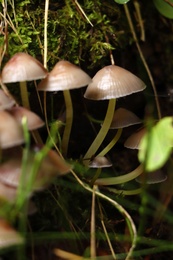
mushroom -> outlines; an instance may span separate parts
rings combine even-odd
[[[96,156],[95,158],[90,161],[89,166],[91,168],[97,168],[96,172],[90,183],[91,186],[93,186],[96,180],[97,180],[101,173],[102,168],[104,168],[111,167],[112,165],[112,163],[104,156]]]
[[[11,202],[15,202],[17,194],[17,189],[14,187],[12,187],[3,183],[0,180],[0,198],[1,202],[3,200]]]
[[[124,108],[118,108],[114,113],[114,114],[110,127],[110,129],[117,129],[131,126],[136,124],[140,124],[141,122],[141,120],[132,112]]]
[[[4,219],[0,219],[0,249],[7,248],[7,247],[19,245],[24,243],[24,240],[22,236],[5,220]]]
[[[69,140],[72,126],[73,118],[73,108],[71,99],[70,92],[69,90],[83,87],[87,85],[91,82],[91,78],[81,69],[77,66],[65,60],[62,60],[57,63],[53,69],[48,75],[48,76],[39,83],[38,88],[39,91],[63,91],[65,101],[66,109],[66,122],[64,131],[62,139],[62,150],[64,155],[68,154],[67,153]]]
[[[130,136],[128,137],[124,144],[124,145],[126,148],[135,149],[140,149],[140,146],[139,145],[142,138],[146,132],[146,128],[144,127],[141,128]]]
[[[8,110],[11,115],[20,123],[18,124],[22,124],[22,118],[25,117],[26,117],[27,121],[27,124],[28,130],[34,130],[39,128],[43,126],[44,125],[44,121],[36,114],[28,109],[25,108],[20,106],[16,106],[18,107],[14,107],[9,110]]]
[[[64,161],[55,151],[51,150],[48,153],[43,159],[39,166],[36,158],[37,154],[42,152],[39,147],[33,149],[35,150],[29,151],[25,165],[22,164],[22,151],[20,150],[16,154],[14,149],[10,150],[6,153],[5,153],[3,162],[0,165],[0,182],[10,186],[16,188],[21,184],[25,190],[31,181],[31,187],[32,191],[41,190],[46,187],[58,176],[63,175],[69,172],[72,167]],[[35,173],[35,165],[37,170]],[[8,158],[7,154],[9,154]]]
[[[11,114],[6,111],[0,111],[0,148],[4,149],[22,144],[23,142],[24,144],[24,138],[22,128],[21,126]]]
[[[3,83],[9,83],[20,82],[20,89],[21,93],[22,103],[26,108],[30,108],[27,90],[26,81],[38,80],[43,78],[47,75],[47,71],[39,61],[33,57],[26,53],[20,52],[18,53],[17,53],[7,62],[2,71],[1,77]]]
[[[116,143],[119,139],[122,133],[123,128],[128,127],[132,125],[139,124],[141,123],[141,120],[132,112],[128,110],[123,108],[118,108],[120,109],[115,110],[113,117],[112,122],[110,126],[110,129],[118,129],[117,133],[116,134],[109,144],[99,153],[99,156],[104,156]]]
[[[0,110],[10,109],[10,108],[14,106],[15,102],[15,101],[6,95],[2,89],[0,89]]]
[[[130,72],[118,66],[114,65],[109,65],[99,70],[93,78],[91,83],[88,86],[84,95],[85,98],[95,100],[109,100],[107,112],[102,126],[98,134],[90,147],[84,157],[85,161],[87,165],[87,158],[91,158],[96,152],[103,141],[110,127],[112,121],[113,115],[115,108],[115,99],[121,97],[125,96],[144,90],[146,86],[143,81]]]
[[[153,184],[160,183],[166,180],[167,179],[167,175],[163,173],[164,172],[160,169],[155,171],[149,172],[144,172],[136,178],[136,181],[140,183]]]

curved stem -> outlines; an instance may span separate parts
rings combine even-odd
[[[124,129],[120,128],[117,130],[117,131],[116,135],[114,137],[111,141],[98,155],[99,156],[103,156],[109,152],[117,142],[119,139],[122,133],[122,130]]]
[[[108,132],[111,124],[115,108],[116,100],[117,99],[110,99],[109,102],[105,118],[102,126],[100,130],[95,139],[89,148],[87,152],[84,157],[84,164],[87,165],[88,165],[90,158],[95,154],[102,143]]]
[[[129,173],[125,174],[121,176],[105,178],[101,178],[96,180],[94,184],[97,185],[112,185],[121,184],[132,180],[139,176],[139,175],[143,173],[143,166],[140,164],[137,168]]]
[[[102,193],[97,190],[96,189],[95,193],[97,196],[109,202],[122,214],[126,221],[128,227],[132,242],[131,246],[125,258],[125,260],[130,260],[133,252],[136,246],[137,240],[137,232],[135,224],[134,224],[133,220],[128,212],[118,203],[114,200]],[[80,180],[78,176],[77,176],[73,170],[71,170],[72,175],[73,175],[79,184],[86,190],[92,193],[93,193],[93,189],[91,188]]]
[[[30,106],[28,94],[27,85],[26,81],[22,81],[24,82],[20,82],[20,91],[22,102],[22,104],[25,108],[30,109]]]
[[[65,157],[67,155],[68,147],[71,131],[73,120],[73,108],[70,92],[69,90],[65,90],[64,92],[63,90],[64,97],[66,108],[66,122],[64,131],[62,139],[62,152]]]

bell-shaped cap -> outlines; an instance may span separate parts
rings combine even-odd
[[[160,183],[166,181],[167,177],[167,175],[160,169],[155,171],[149,172],[145,172],[140,175],[136,178],[136,181],[140,183],[153,184]]]
[[[57,177],[65,174],[69,172],[71,168],[71,166],[64,161],[55,151],[51,150],[50,150],[47,155],[42,161],[38,170],[36,178],[34,181],[33,186],[33,191],[37,190],[41,190],[46,187]],[[22,154],[20,149],[18,154],[14,154],[15,150],[9,151],[9,155],[14,155],[6,158],[3,163],[0,164],[0,182],[1,182],[12,187],[18,188],[21,177],[22,171]],[[23,182],[24,185],[27,185],[28,182],[31,177],[33,166],[35,162],[35,156],[38,151],[39,153],[39,150],[35,150],[34,152],[32,151],[29,152],[25,166],[25,172]]]
[[[123,97],[143,90],[147,87],[143,81],[133,74],[125,69],[115,65],[108,65],[110,66],[106,66],[97,72],[95,76],[93,77],[92,81],[88,86],[84,95],[85,98],[95,100],[106,100],[118,98]]]
[[[41,79],[47,76],[47,71],[39,61],[27,53],[19,52],[14,55],[5,65],[2,71],[1,77],[3,83],[9,83],[16,82],[29,81]]]
[[[15,202],[17,195],[17,189],[14,187],[7,185],[4,183],[0,181],[0,201],[4,201]]]
[[[6,95],[2,89],[0,89],[0,110],[10,109],[10,108],[14,106],[15,102],[16,101]]]
[[[90,168],[102,168],[111,167],[112,165],[112,163],[104,156],[98,156],[94,157],[93,161],[92,159],[89,165]]]
[[[82,69],[75,65],[67,61],[63,60],[60,60],[55,66],[52,71],[48,74],[46,78],[41,81],[38,85],[38,90],[47,91],[62,91],[67,90],[80,88],[87,85],[91,82],[91,79],[88,74],[85,73]]]
[[[20,106],[16,106],[18,107],[14,107],[9,110],[9,113],[18,121],[21,126],[22,122],[22,118],[25,117],[26,117],[27,121],[27,124],[28,130],[34,130],[39,128],[43,126],[44,125],[44,121],[36,114],[28,109],[25,108]]]
[[[114,114],[110,128],[111,129],[115,129],[127,127],[133,125],[142,123],[141,122],[141,120],[132,112],[124,108],[117,108],[119,109],[115,110]]]
[[[22,127],[21,126],[11,114],[5,111],[0,111],[0,148],[4,149],[19,145],[23,143],[24,143],[24,139]]]
[[[127,139],[124,144],[124,147],[132,149],[140,149],[140,142],[142,138],[146,132],[146,128],[140,128],[140,129],[127,138]]]

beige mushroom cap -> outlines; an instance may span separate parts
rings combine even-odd
[[[104,156],[97,156],[90,162],[89,167],[92,168],[102,168],[111,167],[112,165],[112,163]]]
[[[127,127],[133,125],[142,123],[141,122],[141,120],[132,112],[124,108],[117,108],[119,109],[115,110],[112,122],[110,128],[111,129],[115,129]]]
[[[20,125],[15,119],[14,117],[7,112],[5,111],[0,111],[0,147],[4,149],[18,145],[24,143],[23,131],[21,126]]]
[[[146,132],[146,128],[142,128],[140,129],[130,136],[128,137],[124,144],[124,147],[132,149],[140,149],[139,146],[140,146],[140,142],[142,138]]]
[[[112,99],[121,97],[125,96],[144,90],[146,87],[145,83],[140,79],[136,76],[130,72],[118,66],[114,65],[108,65],[110,66],[106,66],[97,72],[95,76],[93,77],[92,81],[88,86],[84,95],[84,97],[88,99],[99,100]]]
[[[15,100],[12,99],[7,96],[1,88],[0,91],[0,110],[3,110],[11,108],[15,104]]]
[[[40,82],[38,86],[38,90],[47,91],[61,91],[66,90],[79,88],[88,85],[91,81],[91,79],[82,69],[75,65],[67,61],[63,60],[62,60],[57,63],[53,69],[48,75],[47,77]]]
[[[46,187],[57,177],[63,175],[67,173],[71,170],[71,166],[64,161],[55,151],[51,150],[50,150],[47,155],[43,160],[38,170],[37,175],[35,179],[32,187],[33,191],[37,190],[41,190]],[[17,188],[19,185],[21,177],[22,171],[22,154],[20,149],[16,155],[15,150],[12,149],[11,152],[9,149],[9,155],[12,155],[2,162],[0,165],[0,182],[1,182],[12,187]],[[35,162],[35,153],[37,152],[37,148],[34,152],[32,151],[29,152],[27,160],[25,166],[24,185],[27,185],[29,179],[33,168],[32,168]]]
[[[33,57],[26,53],[18,52],[20,53],[17,53],[7,62],[2,71],[1,77],[3,83],[7,83],[18,82],[35,80],[44,78],[47,74],[47,71],[39,61]]]
[[[22,118],[25,117],[27,118],[27,124],[28,130],[34,130],[39,128],[43,126],[44,124],[44,122],[38,115],[31,111],[23,107],[19,106],[17,107],[13,107],[13,108],[9,110],[9,113],[19,122],[20,126],[22,122]]]

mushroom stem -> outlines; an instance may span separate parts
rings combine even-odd
[[[66,122],[64,131],[62,139],[62,152],[65,157],[67,155],[68,147],[70,136],[73,120],[73,108],[72,101],[71,97],[70,92],[69,90],[64,90],[63,92],[66,108]]]
[[[24,82],[20,82],[20,90],[22,102],[22,105],[26,108],[30,109],[29,96],[28,98],[27,86],[26,81],[22,81]]]
[[[108,132],[111,124],[115,108],[116,103],[116,99],[113,99],[109,100],[108,106],[105,118],[101,128],[95,139],[89,148],[87,152],[84,157],[84,164],[87,165],[88,165],[90,159],[96,152],[102,143]]]
[[[97,185],[113,185],[120,184],[130,181],[134,179],[143,173],[143,166],[140,164],[136,169],[124,175],[115,177],[103,178],[97,179],[94,184]]]
[[[110,142],[98,155],[99,156],[103,156],[109,152],[117,142],[119,139],[122,133],[122,130],[124,129],[120,128],[117,130],[117,131],[116,135],[114,137]]]

